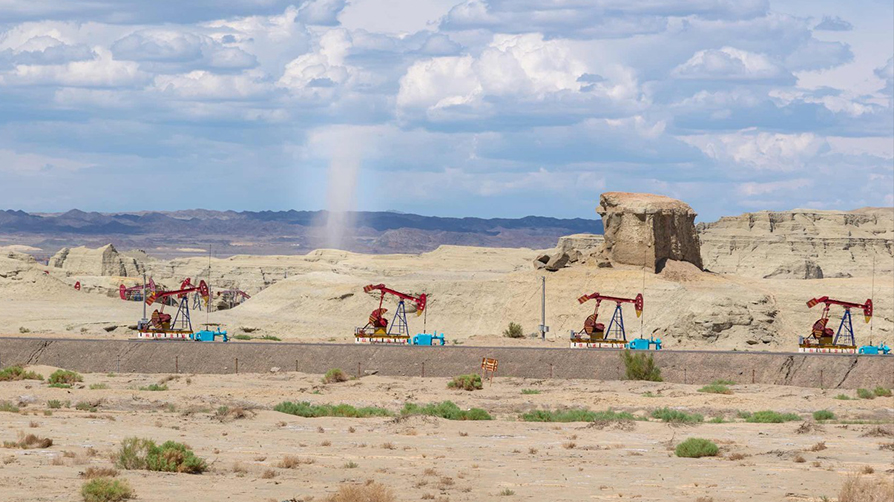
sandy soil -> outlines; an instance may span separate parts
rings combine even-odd
[[[54,440],[48,449],[0,449],[0,500],[79,500],[80,473],[88,467],[110,467],[109,455],[129,436],[185,442],[210,463],[211,471],[198,475],[121,471],[142,501],[189,500],[322,500],[342,483],[361,483],[372,478],[394,489],[400,500],[473,501],[491,499],[544,501],[619,500],[729,501],[834,500],[846,475],[871,467],[874,476],[891,480],[894,469],[894,451],[879,448],[894,441],[894,399],[834,400],[839,391],[757,385],[734,385],[732,395],[703,394],[693,386],[660,383],[497,379],[480,392],[447,391],[445,379],[368,377],[324,386],[317,375],[281,373],[239,375],[190,375],[88,374],[75,389],[53,389],[37,381],[0,382],[0,402],[22,403],[20,413],[0,413],[0,440],[11,441],[28,432]],[[429,403],[448,399],[464,407],[482,407],[496,418],[488,422],[464,422],[418,417],[403,419],[302,418],[271,411],[274,405],[284,400],[381,406],[397,412],[405,402]],[[724,419],[728,422],[673,427],[654,420],[597,428],[584,423],[524,423],[518,414],[533,409],[559,406],[622,410],[646,417],[654,408],[668,406]],[[737,410],[756,411],[765,409],[797,413],[806,418],[815,410],[830,409],[839,420],[799,433],[800,421],[780,424],[749,424],[737,418]],[[677,459],[671,448],[687,437],[710,438],[722,446],[719,458]],[[220,405],[253,409],[246,418],[219,420],[213,415]],[[309,461],[291,470],[276,466],[285,454]],[[137,389],[164,379],[170,390],[154,392]],[[69,401],[72,407],[47,411],[47,400]],[[892,436],[865,436],[881,422]],[[74,410],[79,401],[98,406],[95,412]],[[47,376],[53,368],[31,368]],[[521,389],[537,389],[539,394],[522,394]],[[827,449],[809,451],[822,441]],[[103,383],[108,389],[89,389]]]

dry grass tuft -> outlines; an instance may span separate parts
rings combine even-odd
[[[264,479],[272,479],[276,477],[277,473],[272,469],[267,469],[262,473],[261,478]]]
[[[394,502],[397,500],[392,490],[383,484],[368,481],[365,485],[361,485],[343,484],[339,487],[337,492],[327,497],[325,502]]]
[[[816,452],[818,452],[827,449],[826,445],[824,441],[822,441],[817,443],[808,449],[807,451]]]
[[[104,477],[117,477],[119,473],[116,469],[112,468],[104,467],[88,467],[87,469],[79,474],[80,477],[86,479],[92,479]]]
[[[296,456],[292,455],[285,455],[280,462],[276,464],[277,467],[285,469],[293,469],[303,464],[313,464],[315,460],[311,459],[302,459]]]
[[[879,426],[875,426],[867,430],[861,437],[894,437],[894,432],[891,428]]]
[[[577,447],[576,443],[570,441],[562,444],[562,447],[566,449],[573,449]]]
[[[742,460],[747,457],[747,455],[740,453],[732,453],[725,457],[729,460],[734,461]]]
[[[863,474],[868,474],[866,475],[872,474],[875,472],[874,468],[872,466],[866,465],[859,470]]]
[[[847,479],[843,485],[839,493],[838,502],[889,502],[894,499],[894,483],[889,479],[873,477],[863,477],[852,473]]]
[[[803,456],[799,455],[798,455],[794,458],[794,462],[799,463],[805,463],[806,461],[806,460]]]
[[[4,441],[2,446],[5,448],[34,449],[38,449],[49,448],[53,443],[52,439],[46,438],[41,438],[33,434],[29,434],[24,436],[20,435],[20,439],[16,442]]]

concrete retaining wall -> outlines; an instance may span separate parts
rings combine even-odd
[[[352,375],[373,372],[389,376],[430,376],[447,377],[479,371],[482,357],[490,357],[499,359],[498,377],[614,379],[624,378],[624,367],[618,351],[605,350],[450,346],[430,347],[235,342],[227,343],[166,342],[152,341],[0,338],[0,367],[16,364],[42,364],[84,372],[164,373],[243,373],[266,372],[275,366],[281,370],[320,373],[337,367]],[[665,382],[703,384],[720,378],[742,383],[758,383],[831,388],[894,387],[894,357],[720,352],[663,351],[653,353]]]

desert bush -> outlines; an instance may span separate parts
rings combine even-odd
[[[834,399],[841,400],[849,400],[854,399],[844,394],[839,394],[835,396]]]
[[[516,339],[524,337],[523,330],[521,325],[513,322],[510,322],[506,330],[503,331],[503,336],[509,338],[516,338]]]
[[[503,496],[511,496],[515,495],[515,492],[513,490],[506,488],[502,490],[501,490],[498,495]]]
[[[827,449],[827,447],[824,441],[821,441],[812,446],[813,447],[808,448],[808,451],[815,452],[823,451],[823,450]]]
[[[19,413],[20,409],[9,401],[0,401],[0,412]]]
[[[337,368],[334,368],[327,371],[324,376],[322,380],[324,384],[344,382],[350,379],[342,370]]]
[[[81,489],[81,494],[85,502],[118,502],[128,500],[133,498],[134,494],[132,489],[126,480],[122,480],[105,477],[99,477],[86,482]]]
[[[857,389],[857,394],[858,398],[863,399],[873,399],[876,397],[875,393],[867,389],[861,388]]]
[[[140,391],[165,391],[169,390],[168,386],[165,384],[151,384],[151,385],[139,388]]]
[[[838,502],[889,502],[894,499],[894,485],[889,478],[879,477],[863,477],[852,473],[845,481],[840,490],[838,498]]]
[[[799,415],[792,413],[781,413],[768,410],[754,412],[745,418],[746,422],[753,423],[781,423],[791,421],[798,421],[802,419]]]
[[[554,411],[550,410],[535,410],[521,415],[522,420],[528,422],[590,422],[601,421],[605,422],[614,421],[626,421],[636,419],[633,415],[627,412],[616,412],[610,409],[605,411],[595,412],[587,409],[579,408],[559,410]]]
[[[338,488],[337,492],[329,496],[324,500],[327,502],[394,502],[397,500],[392,490],[382,484],[375,482],[368,482],[364,485],[343,484]]]
[[[76,372],[60,369],[51,374],[48,380],[49,384],[53,385],[54,384],[71,385],[83,381],[83,377]]]
[[[0,382],[5,381],[34,380],[44,380],[44,376],[32,371],[27,371],[21,366],[12,366],[0,370]]]
[[[275,336],[271,335],[264,335],[258,338],[259,340],[276,341],[281,341],[281,339]]]
[[[448,383],[448,388],[470,391],[479,390],[483,389],[483,384],[480,375],[476,374],[467,374],[454,377],[453,380]]]
[[[356,408],[348,404],[343,404],[333,405],[327,404],[315,405],[305,401],[296,403],[290,402],[283,402],[275,406],[274,411],[305,417],[313,418],[330,416],[335,417],[362,418],[390,416],[394,414],[386,409],[378,407],[366,407]]]
[[[705,393],[726,394],[732,394],[733,392],[725,385],[716,383],[712,383],[712,384],[704,386],[697,391],[700,392]]]
[[[421,406],[413,403],[406,403],[401,411],[401,415],[405,416],[416,415],[423,415],[444,418],[450,420],[492,420],[492,418],[485,410],[478,408],[472,408],[469,410],[462,410],[454,403],[450,401],[445,401],[440,403],[432,403]]]
[[[719,449],[716,444],[708,440],[699,438],[689,438],[676,446],[675,453],[677,457],[692,458],[698,458],[706,456],[717,456]]]
[[[829,410],[818,410],[813,413],[813,418],[818,421],[825,420],[832,420],[835,418],[835,414]]]
[[[154,471],[199,474],[207,468],[205,461],[197,456],[185,444],[168,441],[159,446],[154,441],[147,439],[132,437],[124,440],[121,447],[116,455],[116,465],[121,468],[131,470],[137,469]]]
[[[626,350],[621,353],[621,357],[625,367],[625,372],[627,380],[662,381],[660,369],[655,365],[652,353],[648,355],[641,353],[633,354],[630,350]]]
[[[232,337],[232,338],[237,340],[241,340],[244,341],[250,340],[253,338],[249,335],[245,334],[237,334]]]
[[[81,411],[96,412],[98,408],[96,404],[90,402],[82,401],[75,404],[75,409]]]
[[[878,386],[873,390],[874,394],[879,397],[891,397],[892,395],[892,390],[884,387]]]
[[[97,384],[93,384],[89,385],[89,389],[92,390],[104,390],[109,389],[108,385],[103,383],[95,383]]]
[[[522,389],[521,394],[524,395],[536,395],[541,393],[541,391],[540,390],[532,389]]]
[[[670,423],[685,423],[687,424],[700,423],[704,421],[704,417],[699,414],[690,414],[679,410],[675,410],[666,407],[653,410],[651,414],[652,417]]]

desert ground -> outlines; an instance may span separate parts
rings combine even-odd
[[[843,391],[851,400],[835,399],[842,391],[759,385],[730,385],[731,394],[705,394],[695,386],[649,382],[601,382],[577,380],[525,380],[498,377],[475,392],[447,389],[447,379],[366,377],[325,385],[318,374],[270,373],[230,375],[85,374],[83,382],[63,390],[35,380],[0,382],[0,403],[17,407],[19,412],[0,412],[0,440],[13,443],[28,434],[53,440],[48,448],[23,449],[15,447],[0,449],[0,482],[3,500],[53,501],[77,499],[88,468],[114,468],[112,458],[127,436],[187,443],[210,467],[203,474],[181,474],[117,469],[141,501],[324,500],[344,484],[380,483],[391,489],[400,501],[554,500],[727,501],[835,500],[848,477],[890,485],[894,474],[894,398],[856,399],[854,391]],[[282,401],[379,406],[398,414],[406,402],[423,404],[451,400],[464,409],[479,407],[492,414],[492,421],[457,421],[423,416],[366,418],[303,418],[271,410]],[[582,408],[631,412],[638,420],[556,423],[524,422],[519,416],[533,409]],[[673,447],[689,437],[707,438],[721,446],[718,457],[677,458]],[[666,423],[648,416],[662,406],[703,415],[706,422],[693,425]],[[746,423],[739,414],[763,410],[798,414],[799,420],[776,424]],[[836,418],[819,424],[811,416],[817,410],[831,410]],[[26,368],[47,376],[56,368]],[[168,390],[138,390],[159,383]]]

